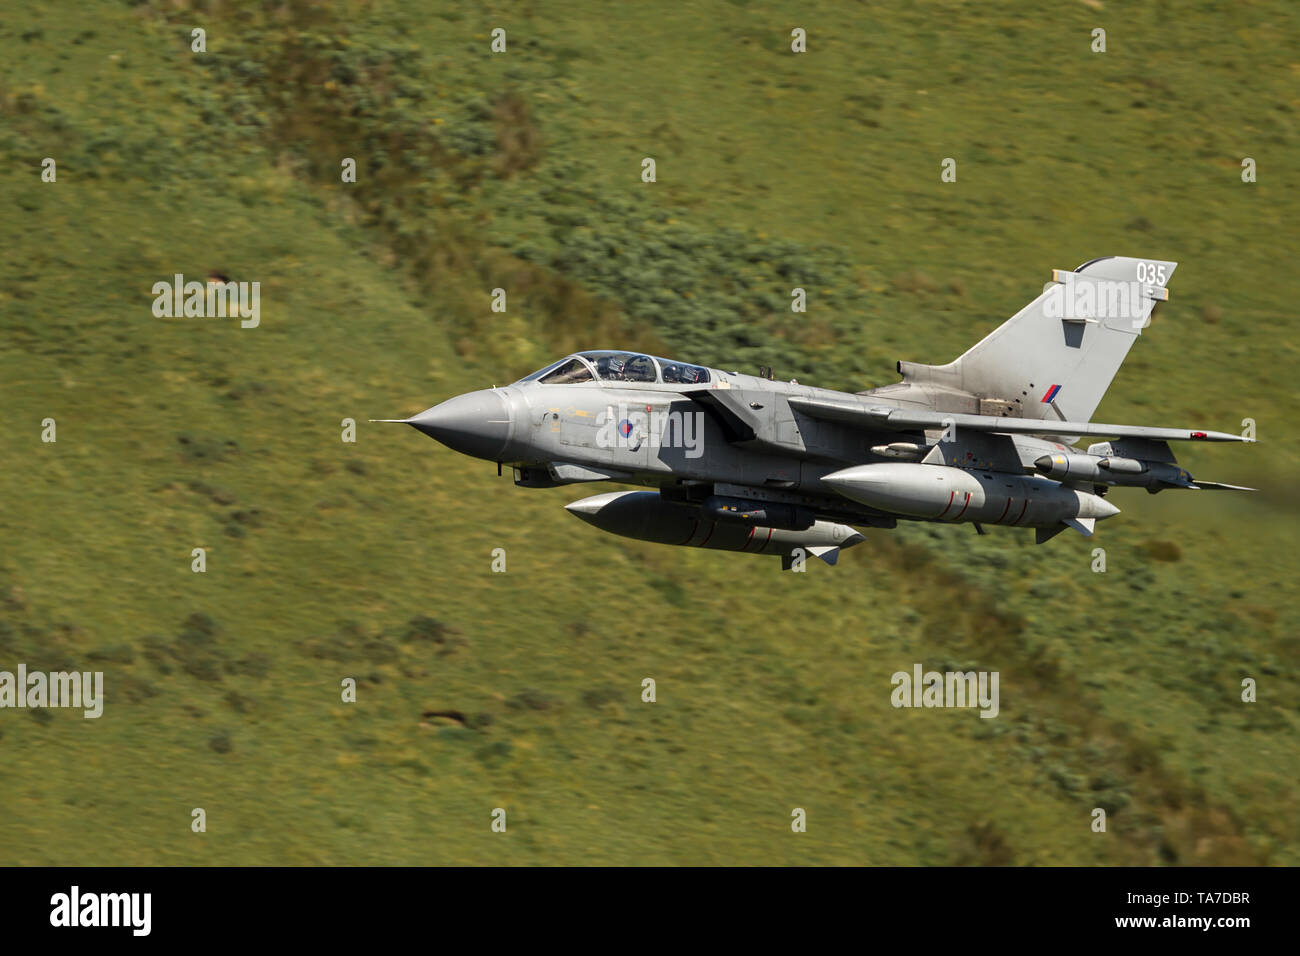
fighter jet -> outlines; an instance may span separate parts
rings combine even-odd
[[[1171,441],[1251,441],[1242,435],[1204,430],[1093,423],[1091,417],[1129,350],[1164,301],[1176,262],[1103,256],[1070,271],[1056,270],[1040,295],[959,358],[941,367],[898,361],[901,382],[853,394],[774,379],[769,368],[752,375],[620,350],[584,351],[564,357],[510,385],[462,394],[402,421],[460,453],[512,467],[515,483],[528,489],[607,481],[648,487],[586,497],[565,507],[578,518],[604,531],[648,542],[779,556],[784,568],[800,568],[808,554],[835,565],[840,550],[864,541],[860,528],[890,529],[900,521],[969,523],[982,535],[987,525],[1034,528],[1038,544],[1069,528],[1091,538],[1097,522],[1120,512],[1106,497],[1109,488],[1254,490],[1195,479],[1175,462]]]

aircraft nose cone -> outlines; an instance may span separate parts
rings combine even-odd
[[[498,390],[481,390],[457,396],[422,412],[407,421],[415,428],[454,450],[470,456],[491,460],[501,460],[511,433],[511,420],[509,404]]]

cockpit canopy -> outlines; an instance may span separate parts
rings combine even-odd
[[[659,381],[658,372],[655,362],[650,356],[635,353],[614,351],[590,351],[578,354],[593,366],[599,379],[603,381],[654,382]]]
[[[525,377],[521,382],[537,381],[541,384],[572,384],[595,381],[644,383],[697,384],[709,383],[711,377],[708,368],[637,353],[610,350],[581,352],[558,361]]]

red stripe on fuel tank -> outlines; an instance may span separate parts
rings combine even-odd
[[[1000,524],[1008,512],[1013,499],[1009,496],[1006,504],[1002,513],[994,523],[995,524]]]
[[[745,543],[740,550],[746,552],[749,546],[752,541],[755,529],[755,527],[751,526]]]
[[[689,543],[698,529],[699,523],[699,519],[695,519],[691,530],[688,535],[683,541],[678,543],[680,545],[685,545]]]
[[[760,553],[764,551],[770,542],[772,535],[773,529],[769,527],[767,537],[762,546],[758,548],[756,553]]]
[[[939,518],[943,517],[947,512],[951,506],[955,497],[955,491],[950,492],[950,498],[946,505],[936,517]]]
[[[1026,501],[1022,507],[1022,510],[1015,521],[1012,522],[1012,525],[1017,525],[1024,516],[1027,510],[1027,508],[1031,500],[1027,497]]]
[[[697,547],[704,547],[710,539],[717,526],[717,522],[711,522],[708,533],[703,540]]]
[[[954,521],[958,521],[968,508],[971,498],[971,493],[967,492],[966,495],[965,502],[960,512],[955,516]]]

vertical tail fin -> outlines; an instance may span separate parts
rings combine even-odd
[[[1012,416],[1088,422],[1136,338],[1148,323],[1155,303],[1169,299],[1166,287],[1178,263],[1168,261],[1105,256],[1086,262],[1073,272],[1055,270],[1043,293],[956,360],[942,367],[899,362],[905,382],[937,385],[969,393]]]

